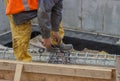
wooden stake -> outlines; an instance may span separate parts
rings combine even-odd
[[[120,56],[117,56],[116,63],[116,81],[120,81]]]
[[[23,68],[23,64],[17,64],[16,67],[14,79],[14,81],[20,81]]]

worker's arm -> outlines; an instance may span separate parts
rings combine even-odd
[[[52,8],[54,5],[55,4],[53,0],[39,0],[39,4],[38,13],[38,22],[40,27],[41,33],[43,38],[45,39],[50,37],[51,25],[51,21],[50,23],[51,19],[51,12]],[[45,2],[48,1],[47,3]]]
[[[45,39],[50,37],[50,31],[52,30],[56,32],[60,31],[59,30],[59,25],[62,18],[62,0],[39,0],[39,4],[38,15],[38,21],[41,31],[42,37],[45,38]]]
[[[43,43],[44,46],[48,48],[52,45],[51,44],[50,32],[52,29],[55,33],[55,37],[54,35],[56,41],[58,42],[58,45],[61,41],[61,37],[59,35],[59,25],[62,18],[62,12],[61,14],[62,8],[62,3],[61,5],[62,1],[63,0],[39,0],[39,4],[38,15],[38,22],[41,29],[41,33],[44,40]]]
[[[51,17],[52,31],[58,32],[59,30],[59,26],[62,19],[62,14],[63,4],[63,0],[59,0],[52,9]]]

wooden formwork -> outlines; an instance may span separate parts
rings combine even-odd
[[[120,56],[117,56],[116,63],[116,81],[120,81]]]
[[[30,62],[32,63],[26,63],[22,62],[12,61],[0,60],[0,81],[115,81],[115,70],[114,68],[106,67],[89,66],[79,65],[68,65],[52,64],[40,63],[36,63]]]

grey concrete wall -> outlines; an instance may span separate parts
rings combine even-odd
[[[63,21],[63,25],[67,28],[75,30],[78,29],[76,30],[90,32],[94,32],[102,34],[107,34],[115,36],[120,36],[120,0],[64,0],[64,4]]]
[[[115,35],[120,35],[120,0],[106,0],[104,8],[104,29],[103,33]]]
[[[84,30],[98,32],[106,34],[115,35],[120,35],[120,0],[84,0],[83,3],[83,15],[84,15],[86,16],[83,16],[83,21],[82,25],[83,23],[82,27],[83,25]],[[88,12],[86,13],[90,15],[89,16],[84,13],[84,12]],[[87,19],[85,20],[87,21],[84,21],[84,17]],[[86,5],[89,5],[88,8]],[[87,9],[85,8],[87,7]],[[91,18],[92,16],[92,20]],[[85,3],[87,4],[84,4]]]
[[[72,28],[81,29],[81,23],[80,19],[81,15],[81,0],[64,0],[64,4],[62,5],[64,5],[63,9],[64,7],[63,12],[63,24],[65,27]]]
[[[108,34],[114,36],[120,36],[120,0],[64,0],[63,18],[63,24],[65,28],[70,29],[82,31],[89,32],[94,32],[102,34],[105,33],[103,34]],[[4,5],[3,0],[0,0],[0,33],[5,32],[3,31],[8,31],[9,29],[9,24],[7,18],[4,13],[5,8],[3,7]],[[36,23],[36,21],[33,22]]]
[[[10,30],[8,19],[6,15],[5,14],[5,9],[4,0],[0,0],[0,34],[1,34]]]
[[[81,11],[82,15],[82,27],[83,29],[82,30],[86,31],[97,32],[101,32],[102,30],[102,25],[103,11],[104,0],[83,0],[82,3],[81,7],[82,5],[82,13]]]

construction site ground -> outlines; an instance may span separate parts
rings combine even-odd
[[[98,65],[91,64],[87,64],[87,61],[83,62],[81,60],[77,62],[80,62],[80,64],[61,64],[47,63],[46,60],[49,57],[40,57],[40,55],[41,54],[37,53],[39,48],[36,47],[36,48],[30,44],[29,50],[31,53],[33,60],[33,62],[23,62],[15,61],[15,59],[12,48],[7,48],[1,45],[0,44],[0,48],[5,48],[6,50],[5,50],[3,50],[8,52],[5,52],[0,54],[0,59],[4,59],[2,60],[0,60],[0,81],[115,81],[116,77],[115,66],[115,60],[111,61],[112,64],[113,62],[112,66],[106,65],[100,65],[98,62]],[[85,49],[81,51],[71,50],[71,52],[79,52],[82,54],[90,54],[94,55],[91,57],[96,57],[96,54],[102,55],[98,57],[104,58],[103,56],[108,53],[104,51],[90,50],[86,48]],[[36,43],[39,45],[37,42],[39,42],[39,36],[30,41],[30,43]],[[86,58],[85,58],[85,60],[89,60],[88,63],[92,62],[94,62],[90,60]],[[115,59],[111,56],[107,58],[110,58]],[[8,49],[10,49],[12,50],[7,50]],[[103,61],[101,62],[100,60],[101,64]]]

